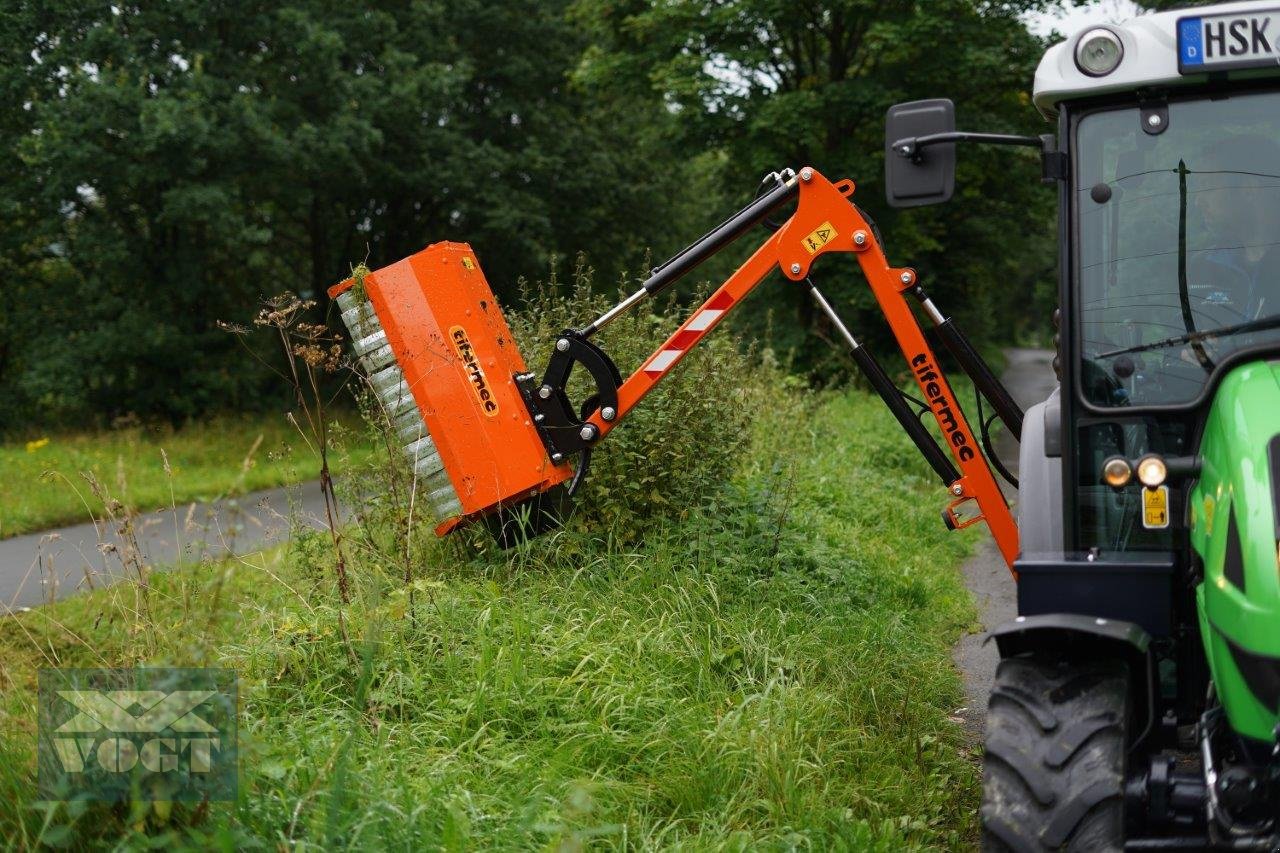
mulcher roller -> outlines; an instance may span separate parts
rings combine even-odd
[[[567,464],[553,465],[531,421],[514,379],[527,370],[501,312],[468,244],[437,243],[410,257],[366,275],[358,287],[352,278],[330,289],[364,374],[413,470],[418,495],[426,497],[441,536],[465,522],[516,508],[566,481],[573,473]]]
[[[373,391],[413,468],[418,490],[425,495],[437,524],[462,514],[461,502],[444,469],[444,465],[407,384],[371,302],[367,297],[361,299],[355,288],[339,293],[337,300],[343,321],[352,337],[353,347]]]

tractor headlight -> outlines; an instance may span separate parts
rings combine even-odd
[[[1115,70],[1123,57],[1123,46],[1118,36],[1109,29],[1096,28],[1085,33],[1078,41],[1075,52],[1075,59],[1077,66],[1084,74],[1095,77],[1105,76]]]
[[[1117,456],[1107,459],[1102,470],[1103,481],[1108,485],[1116,489],[1122,488],[1130,482],[1133,472],[1129,462],[1122,457]]]
[[[1137,467],[1137,477],[1144,486],[1150,489],[1155,489],[1164,484],[1168,474],[1166,463],[1157,455],[1148,455],[1139,460]]]

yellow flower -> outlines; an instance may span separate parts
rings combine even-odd
[[[35,440],[26,442],[25,448],[27,453],[33,453],[39,450],[49,444],[50,438],[45,437]]]

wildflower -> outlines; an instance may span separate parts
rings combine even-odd
[[[41,439],[26,442],[25,447],[27,453],[34,453],[49,444],[50,439],[46,437],[39,438]]]

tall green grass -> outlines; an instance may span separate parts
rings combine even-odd
[[[947,718],[962,696],[947,650],[973,613],[955,567],[973,540],[943,531],[936,510],[943,496],[877,401],[858,392],[784,404],[774,417],[762,411],[731,480],[683,518],[653,519],[641,539],[611,544],[579,530],[561,531],[507,554],[423,538],[413,553],[414,579],[405,586],[395,554],[352,538],[356,601],[339,606],[324,538],[303,535],[288,549],[218,566],[153,577],[149,611],[168,614],[159,632],[136,627],[132,597],[118,589],[70,600],[0,623],[3,690],[0,744],[0,833],[18,847],[50,841],[75,845],[471,849],[622,847],[875,849],[954,848],[972,840],[977,778],[958,725]],[[34,679],[38,665],[130,665],[146,661],[214,664],[239,670],[242,696],[242,767],[239,801],[205,808],[84,805],[41,807],[33,803]]]
[[[963,700],[948,650],[973,613],[956,567],[973,542],[968,534],[947,534],[937,516],[945,494],[878,400],[857,392],[814,395],[721,335],[701,346],[597,451],[593,474],[565,528],[503,553],[476,526],[442,541],[433,538],[394,444],[345,436],[331,448],[345,474],[338,495],[357,510],[339,538],[299,529],[288,545],[261,555],[169,573],[71,598],[0,622],[0,835],[10,846],[424,849],[639,848],[732,849],[951,849],[973,841],[977,773],[952,710]],[[235,803],[203,805],[34,802],[35,686],[39,667],[168,665],[229,667],[241,677],[240,790]],[[532,361],[557,330],[597,308],[581,269],[572,287],[541,290],[512,324]],[[609,327],[606,345],[627,371],[675,325],[668,313],[630,316]]]
[[[310,457],[299,430],[280,414],[248,416],[221,416],[176,430],[168,426],[131,425],[107,431],[67,431],[0,443],[0,539],[100,517],[100,502],[84,474],[88,473],[110,490],[112,496],[138,511],[194,501],[205,501],[283,485],[316,475],[297,460]],[[367,459],[372,450],[357,447],[357,459]]]

